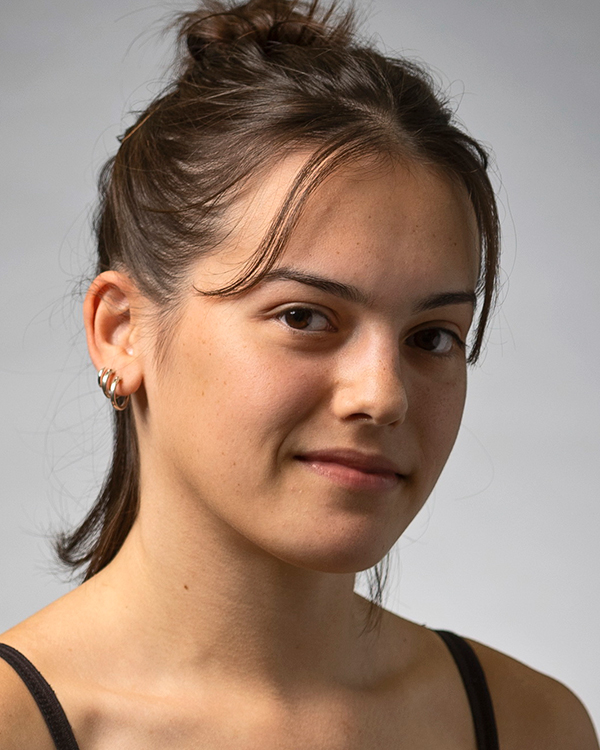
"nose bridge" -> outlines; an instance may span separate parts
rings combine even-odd
[[[337,398],[340,415],[344,418],[369,418],[374,424],[392,424],[404,421],[408,405],[406,387],[401,362],[399,337],[395,337],[391,331],[381,329],[365,331],[350,344],[340,363]]]

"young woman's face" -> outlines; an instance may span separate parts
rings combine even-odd
[[[182,502],[205,523],[244,545],[304,568],[333,572],[359,571],[375,564],[387,553],[429,496],[452,448],[463,411],[466,381],[465,341],[471,323],[478,268],[478,239],[473,212],[463,191],[446,178],[419,165],[343,169],[313,195],[285,251],[266,280],[236,298],[204,297],[192,290],[218,288],[234,278],[257,247],[302,162],[298,156],[283,162],[237,211],[236,224],[224,250],[198,262],[190,282],[190,292],[160,372],[148,365],[143,379],[148,402],[141,438],[143,476]]]

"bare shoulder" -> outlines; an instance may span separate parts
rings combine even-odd
[[[528,667],[519,661],[477,642],[469,640],[483,666],[491,693],[498,725],[500,744],[503,750],[599,750],[598,741],[590,717],[580,700],[563,684]]]
[[[3,660],[0,660],[0,747],[4,750],[23,750],[34,747],[38,750],[51,750],[54,746],[42,716],[31,695],[20,678],[11,666]]]
[[[17,672],[4,658],[0,658],[0,750],[23,750],[31,748],[38,750],[54,750],[54,744],[42,714],[31,693]],[[0,642],[14,648],[36,667],[45,679],[49,679],[48,674],[54,674],[53,665],[58,661],[66,662],[64,653],[56,648],[56,644],[66,639],[60,637],[63,619],[60,614],[62,603],[58,600],[0,635]]]

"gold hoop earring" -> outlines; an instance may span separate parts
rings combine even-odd
[[[124,410],[128,405],[130,396],[118,396],[116,393],[117,384],[122,380],[113,370],[105,367],[98,371],[98,384],[105,396],[110,400],[112,405],[115,410],[120,411]]]

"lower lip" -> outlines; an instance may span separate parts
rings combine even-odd
[[[311,460],[298,458],[310,470],[329,479],[337,484],[351,489],[360,490],[385,491],[397,487],[400,482],[400,476],[392,472],[370,473],[333,462]]]

